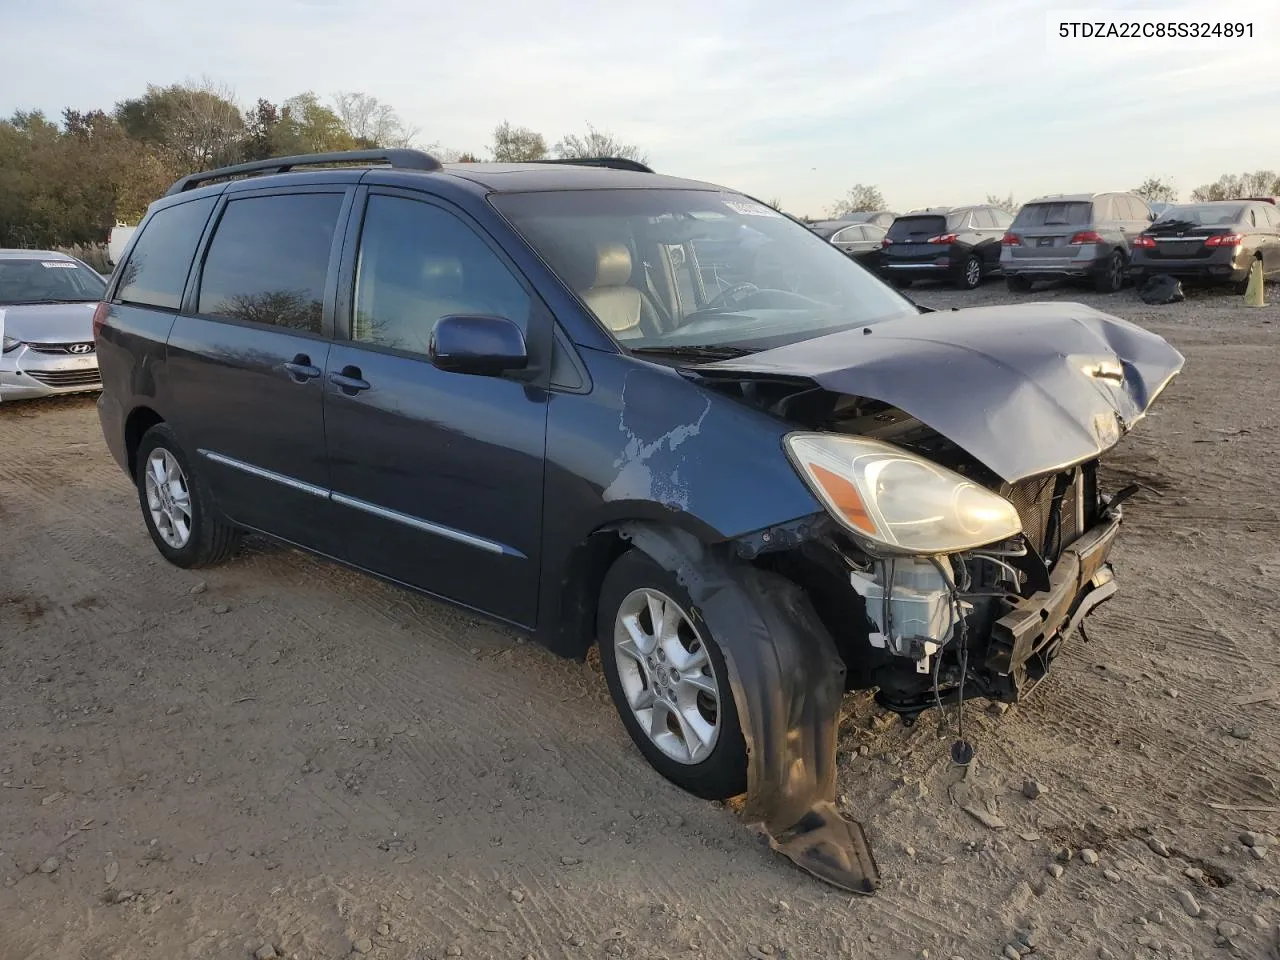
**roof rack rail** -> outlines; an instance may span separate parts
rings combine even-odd
[[[410,149],[368,149],[278,157],[233,165],[188,175],[175,182],[164,196],[175,195],[206,183],[225,178],[287,172],[296,167],[332,164],[356,164],[377,162],[388,163],[392,168],[425,171],[441,170],[440,162],[426,152]]]
[[[530,162],[543,163],[553,163],[577,165],[595,166],[646,173],[655,173],[650,167],[638,161],[619,157],[593,157],[591,158],[552,158],[535,160]]]

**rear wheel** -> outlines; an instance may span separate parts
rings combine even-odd
[[[970,255],[964,262],[959,276],[956,282],[959,289],[975,289],[980,285],[982,277],[982,267],[980,258],[976,255]]]
[[[626,729],[643,755],[659,773],[685,790],[705,799],[725,799],[746,791],[747,754],[725,662],[714,637],[685,590],[673,575],[640,551],[633,549],[618,559],[606,575],[601,592],[597,623],[600,655],[609,691]]]
[[[170,563],[186,568],[209,566],[222,562],[233,553],[239,541],[239,531],[218,513],[205,483],[192,467],[170,427],[161,423],[150,428],[142,437],[136,456],[134,473],[145,524],[157,548]]]
[[[1005,280],[1008,291],[1018,293],[1028,292],[1031,288],[1032,282],[1028,279],[1022,276],[1014,275],[1006,275]]]
[[[1119,251],[1113,251],[1103,268],[1095,277],[1095,289],[1101,293],[1112,293],[1118,291],[1123,285],[1126,264],[1123,254]]]

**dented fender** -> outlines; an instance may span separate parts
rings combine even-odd
[[[880,874],[860,824],[843,817],[835,806],[837,732],[846,669],[827,631],[800,587],[776,575],[730,559],[683,531],[629,523],[619,529],[622,536],[676,576],[714,636],[727,665],[731,687],[748,750],[748,787],[742,819],[763,829],[774,849],[827,883],[858,893],[873,894],[880,884]]]

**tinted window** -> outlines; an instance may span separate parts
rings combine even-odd
[[[946,232],[947,228],[947,220],[944,216],[932,215],[903,217],[896,219],[888,231],[888,238],[896,242],[900,242],[913,238],[923,239]]]
[[[105,282],[100,275],[74,261],[61,258],[17,257],[0,257],[0,306],[22,304],[64,302],[90,302],[99,300],[105,289]]]
[[[1268,204],[1262,208],[1267,221],[1272,229],[1280,228],[1280,207]]]
[[[1199,204],[1192,204],[1171,206],[1163,212],[1159,219],[1161,223],[1175,221],[1195,226],[1216,226],[1233,224],[1240,220],[1244,211],[1244,206],[1237,204],[1214,202]]]
[[[433,326],[440,317],[452,314],[485,314],[506,317],[526,328],[532,299],[505,264],[467,224],[449,212],[426,203],[401,198],[375,195],[369,199],[362,229],[355,296],[353,340],[425,354]]]
[[[842,229],[832,237],[832,241],[840,241],[849,242],[864,239],[863,228],[855,225]]]
[[[199,313],[285,327],[315,333],[321,333],[323,297],[331,248],[343,195],[335,193],[310,193],[247,198],[229,201],[216,229],[203,267],[198,309]]]
[[[880,240],[886,235],[886,231],[883,226],[872,224],[864,226],[864,233],[867,239],[876,240]]]
[[[1023,206],[1012,224],[1018,227],[1055,226],[1072,226],[1087,225],[1092,215],[1093,204],[1086,202],[1054,202],[1032,203]]]
[[[182,294],[194,254],[205,225],[218,198],[211,196],[167,207],[155,212],[138,236],[122,272],[115,298],[124,302],[175,310],[179,308]]]

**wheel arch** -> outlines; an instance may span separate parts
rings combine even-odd
[[[148,405],[140,405],[131,410],[126,419],[124,430],[127,467],[130,476],[136,480],[136,457],[142,438],[153,426],[166,422],[159,413]]]

